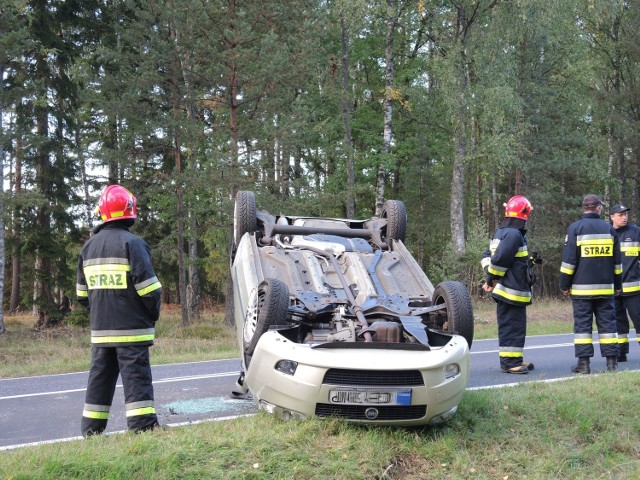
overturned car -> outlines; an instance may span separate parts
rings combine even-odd
[[[274,215],[257,210],[254,193],[240,190],[235,199],[231,272],[234,290],[234,314],[242,356],[242,372],[236,384],[236,394],[250,393],[261,408],[286,418],[331,417],[372,424],[417,425],[443,423],[456,412],[467,384],[469,373],[469,349],[473,339],[473,314],[471,301],[465,286],[458,282],[446,281],[434,287],[404,245],[407,223],[406,208],[400,200],[385,201],[382,216],[364,220]]]

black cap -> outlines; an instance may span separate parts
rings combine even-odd
[[[632,209],[622,204],[614,204],[611,208],[609,212],[609,215],[614,215],[612,214],[626,212]]]
[[[601,198],[601,197],[595,194],[588,194],[583,198],[582,205],[583,208],[594,208],[600,205],[604,205],[604,203]]]

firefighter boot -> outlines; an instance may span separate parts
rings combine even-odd
[[[615,356],[608,356],[607,359],[607,371],[612,372],[618,371],[617,370],[618,366],[617,361],[617,357]]]
[[[571,372],[578,374],[590,374],[590,358],[588,357],[579,357],[577,365],[571,368]]]

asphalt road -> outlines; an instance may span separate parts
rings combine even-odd
[[[88,372],[0,380],[0,451],[35,444],[79,439],[80,421]],[[153,372],[157,412],[161,423],[174,426],[204,421],[221,420],[255,413],[256,407],[252,401],[233,398],[230,393],[237,377],[240,365],[239,359],[223,360],[155,366]],[[503,373],[499,368],[496,339],[474,341],[471,351],[471,373],[468,389],[475,389],[496,387],[531,381],[552,381],[574,377],[569,368],[575,364],[572,334],[527,337],[524,360],[535,363],[535,370],[526,375],[511,375]],[[118,383],[107,432],[118,432],[126,429],[122,388]],[[629,361],[620,365],[620,370],[640,370],[640,351],[634,330],[631,331]],[[605,359],[599,357],[599,345],[595,343],[596,355],[592,360],[592,373],[606,371]]]

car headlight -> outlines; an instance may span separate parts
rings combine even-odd
[[[275,369],[280,372],[289,375],[294,375],[298,365],[298,363],[290,360],[280,360],[275,364]]]
[[[456,363],[451,363],[453,364],[447,364],[444,368],[444,372],[446,380],[447,379],[457,376],[460,372],[460,366]]]

